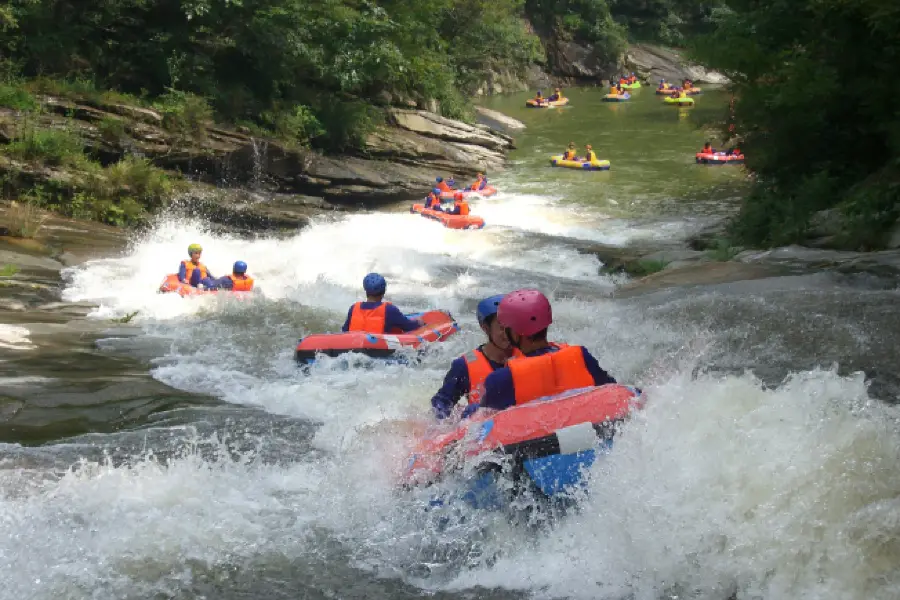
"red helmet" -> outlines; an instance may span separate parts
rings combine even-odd
[[[552,322],[552,310],[549,300],[538,290],[525,289],[512,292],[506,295],[500,303],[497,317],[499,322],[505,327],[511,329],[515,334],[530,336],[547,328]]]
[[[457,191],[454,195],[453,197],[455,201],[462,201],[464,198],[464,194],[461,192]]]

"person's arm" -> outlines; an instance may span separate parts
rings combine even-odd
[[[391,304],[387,307],[385,317],[385,330],[388,331],[397,328],[404,332],[408,332],[422,327],[422,323],[408,318],[395,306]]]
[[[231,278],[227,276],[222,276],[224,277],[214,280],[214,285],[219,289],[225,289],[229,290],[233,288],[233,282]]]
[[[186,267],[183,262],[179,264],[178,279],[181,283],[188,283],[186,279],[187,274],[186,271]]]
[[[495,371],[488,376],[484,383],[485,390],[480,403],[480,407],[501,410],[515,405],[515,393],[514,384],[511,371],[507,368],[502,368]]]
[[[617,383],[615,379],[608,374],[605,370],[601,368],[596,358],[592,356],[586,348],[582,348],[583,355],[585,364],[588,370],[594,378],[595,385],[599,386],[607,384],[613,384]]]
[[[445,376],[442,386],[432,398],[431,402],[436,419],[444,419],[449,416],[461,397],[467,393],[470,385],[465,359],[460,357],[453,361],[448,372]]]
[[[351,320],[353,307],[351,305],[351,307],[348,311],[346,320],[341,329],[342,332],[346,332],[349,330],[350,322]]]

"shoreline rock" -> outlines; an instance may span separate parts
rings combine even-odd
[[[328,155],[310,149],[289,147],[279,140],[257,137],[212,123],[190,138],[163,129],[163,115],[152,109],[115,103],[41,96],[45,111],[32,119],[38,127],[75,130],[83,139],[87,149],[105,163],[114,162],[129,153],[145,156],[158,167],[180,172],[201,183],[251,188],[259,192],[316,197],[332,205],[371,206],[422,198],[439,175],[464,181],[477,173],[502,169],[514,141],[510,135],[483,124],[470,125],[421,110],[388,107],[384,109],[385,124],[376,128],[367,138],[363,150],[352,154]],[[0,172],[22,177],[24,185],[34,185],[51,179],[64,184],[72,175],[64,169],[15,161],[0,156]],[[16,111],[0,108],[0,143],[9,143],[22,117]],[[277,216],[268,211],[268,218],[284,223],[295,202],[281,201]],[[109,123],[117,123],[115,136],[110,134]],[[299,218],[310,212],[304,208]]]
[[[662,79],[677,81],[687,78],[698,84],[705,84],[724,85],[729,83],[728,78],[719,73],[689,62],[684,59],[679,51],[653,44],[638,43],[631,45],[625,53],[624,64],[626,68],[640,75],[643,80],[652,82]]]

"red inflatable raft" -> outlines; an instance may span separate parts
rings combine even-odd
[[[569,392],[562,395],[534,401],[497,412],[479,410],[469,419],[464,419],[450,432],[422,439],[412,454],[400,483],[405,487],[431,484],[447,473],[457,470],[476,457],[489,453],[510,455],[525,463],[556,457],[564,460],[546,466],[559,471],[548,474],[545,469],[540,476],[552,478],[551,488],[556,489],[563,485],[571,485],[594,460],[594,449],[603,441],[611,441],[615,423],[622,420],[636,407],[640,407],[640,395],[636,389],[623,385],[612,384]]]
[[[220,290],[216,290],[201,289],[194,287],[189,284],[180,282],[177,274],[171,274],[166,276],[160,285],[158,292],[163,293],[168,293],[173,292],[178,293],[181,297],[213,294],[219,293]],[[230,290],[221,290],[224,293],[239,295],[248,294],[250,291],[241,291],[237,292]]]
[[[700,152],[696,154],[696,162],[699,164],[717,165],[732,164],[740,164],[744,162],[744,155],[740,154],[710,153]]]
[[[465,198],[476,197],[490,197],[494,195],[499,191],[493,187],[488,185],[483,190],[473,190],[469,189],[459,190],[455,190],[447,192],[442,192],[440,196],[442,200],[446,200],[448,201],[453,200],[456,192],[458,191],[462,192]]]
[[[314,363],[317,353],[333,357],[350,352],[360,353],[377,358],[389,358],[398,350],[405,348],[418,348],[426,342],[441,342],[460,329],[448,312],[436,310],[422,313],[407,314],[408,318],[421,320],[424,324],[421,328],[405,333],[394,332],[383,334],[360,332],[352,332],[328,334],[313,334],[299,340],[295,353],[295,358],[298,362],[309,364]]]
[[[484,220],[480,217],[473,215],[451,215],[438,211],[424,208],[424,204],[415,204],[411,207],[410,212],[421,214],[424,217],[433,219],[442,223],[445,227],[453,229],[482,229],[485,224]]]

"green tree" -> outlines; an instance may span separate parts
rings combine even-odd
[[[270,125],[275,121],[313,143],[337,149],[359,141],[361,131],[375,122],[370,105],[386,94],[419,102],[438,100],[447,112],[464,114],[465,96],[484,70],[491,68],[521,71],[537,57],[537,45],[521,18],[523,6],[520,0],[259,0],[13,0],[0,16],[0,26],[19,25],[7,39],[8,54],[21,65],[24,74],[93,79],[97,86],[156,97],[175,90],[207,97],[220,118]]]
[[[697,40],[693,53],[698,59],[732,78],[734,97],[733,132],[741,137],[748,168],[756,174],[757,183],[733,229],[746,242],[770,245],[803,240],[814,212],[833,207],[841,208],[850,224],[840,244],[855,247],[876,247],[889,227],[895,222],[900,204],[900,115],[896,108],[900,82],[900,13],[894,0],[729,0],[727,9],[719,12],[717,30]]]

